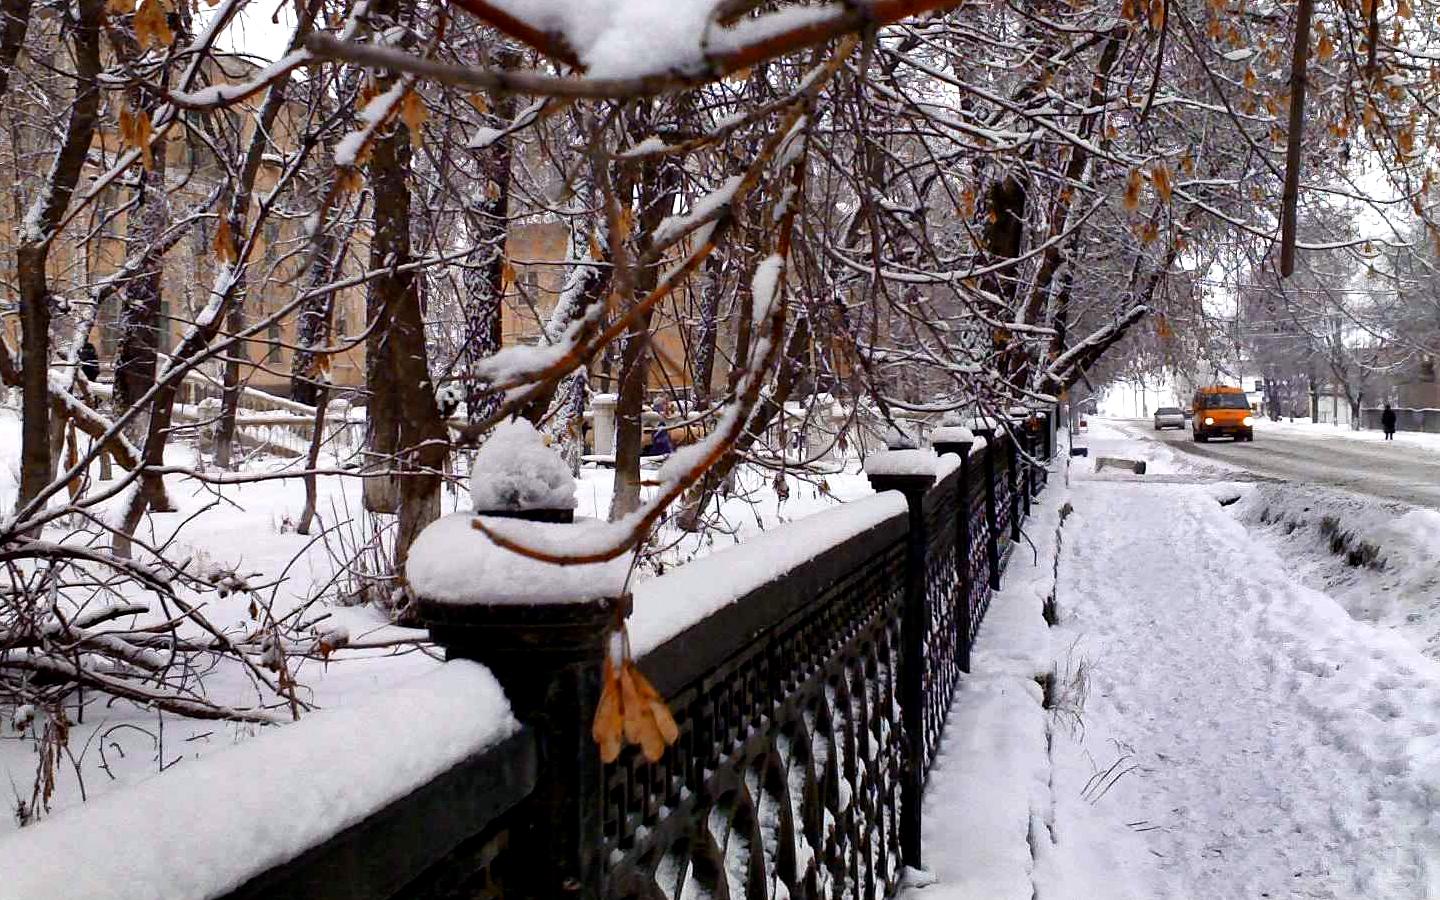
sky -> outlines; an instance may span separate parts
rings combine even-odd
[[[293,6],[283,0],[275,4],[267,3],[247,3],[235,19],[216,42],[221,50],[249,55],[269,61],[273,61],[283,54],[292,32],[295,20]],[[213,9],[201,6],[202,17],[207,18],[219,10],[218,6]],[[272,22],[272,16],[276,18],[277,22]]]

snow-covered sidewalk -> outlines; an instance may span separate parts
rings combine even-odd
[[[936,883],[907,900],[1106,898],[1440,898],[1440,668],[1394,632],[1353,620],[1332,598],[1300,585],[1268,543],[1247,530],[1216,500],[1230,489],[1215,485],[1082,480],[1088,463],[1078,459],[1068,492],[1056,477],[1031,528],[1041,560],[1018,554],[981,632],[972,674],[963,682],[927,794],[925,861]],[[1059,625],[1046,628],[1040,606],[1050,588],[1057,507],[1068,501],[1076,510],[1065,525],[1058,592]],[[1035,678],[1050,674],[1048,691]]]

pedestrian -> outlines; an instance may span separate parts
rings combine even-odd
[[[1395,411],[1388,402],[1385,402],[1381,416],[1381,422],[1386,441],[1393,440],[1396,428],[1397,416]]]
[[[93,382],[98,381],[101,372],[98,352],[92,341],[86,340],[79,353],[79,361],[80,369],[88,381]]]

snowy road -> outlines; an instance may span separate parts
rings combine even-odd
[[[1383,499],[1396,500],[1440,509],[1440,455],[1408,445],[1357,441],[1276,431],[1262,422],[1256,425],[1253,443],[1237,443],[1221,440],[1202,444],[1192,441],[1190,430],[1154,432],[1151,420],[1122,420],[1122,424],[1135,436],[1163,442],[1166,446],[1194,458],[1241,468],[1262,476],[1340,488]]]
[[[1332,597],[1303,585],[1270,543],[1217,501],[1237,488],[1209,483],[1100,478],[1077,464],[1068,490],[1054,478],[1030,527],[1039,558],[1018,554],[979,636],[974,668],[962,685],[927,802],[926,859],[936,883],[904,900],[1172,900],[1266,898],[1440,900],[1440,668],[1393,630],[1354,620]],[[1046,629],[1039,605],[1050,589],[1055,508],[1068,500],[1075,512],[1067,522],[1056,594],[1060,623]],[[1145,446],[1101,424],[1092,437],[1092,453],[1138,456]],[[1056,703],[1042,711],[1032,678],[1054,672]]]

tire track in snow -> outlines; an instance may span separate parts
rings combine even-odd
[[[1350,619],[1332,599],[1291,582],[1274,552],[1257,543],[1202,490],[1095,484],[1076,484],[1077,536],[1064,564],[1062,597],[1070,596],[1067,627],[1079,633],[1095,666],[1087,715],[1104,717],[1106,729],[1132,747],[1143,769],[1124,791],[1140,818],[1163,826],[1146,834],[1170,883],[1167,897],[1440,898],[1434,869],[1440,858],[1440,747],[1435,716],[1440,709],[1440,671],[1401,639]],[[1118,534],[1112,522],[1128,523]]]

